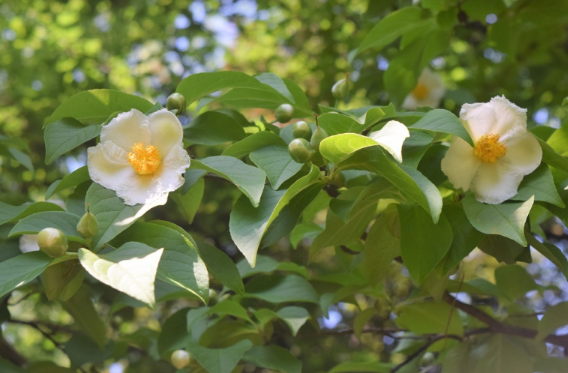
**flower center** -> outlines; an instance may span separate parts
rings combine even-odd
[[[128,161],[131,165],[137,174],[142,175],[146,175],[153,174],[157,169],[161,163],[161,159],[160,154],[156,146],[149,145],[145,147],[142,143],[137,143],[132,147],[132,151],[128,155]]]
[[[425,98],[428,93],[429,89],[423,84],[419,83],[413,90],[412,93],[416,98],[420,100],[424,98]]]
[[[474,154],[482,161],[486,163],[494,164],[498,159],[502,157],[507,153],[507,149],[505,145],[499,142],[500,135],[496,134],[486,134],[481,137],[477,142],[474,149]]]

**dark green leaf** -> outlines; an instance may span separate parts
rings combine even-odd
[[[285,373],[301,373],[302,369],[302,363],[287,350],[277,346],[254,346],[244,355],[243,360],[253,365]]]
[[[71,118],[63,118],[55,122],[50,123],[46,128],[44,134],[44,138],[46,146],[46,164],[52,163],[55,159],[82,144],[91,139],[97,137],[100,133],[102,127],[100,124],[84,125],[78,120]]]
[[[90,177],[88,171],[87,166],[83,166],[74,171],[63,178],[62,180],[58,181],[56,186],[52,190],[51,186],[46,194],[45,198],[48,199],[54,194],[65,189],[78,186],[84,182],[90,180]]]
[[[409,129],[414,129],[451,134],[460,137],[467,142],[473,147],[474,146],[473,141],[465,128],[458,118],[452,113],[443,109],[434,109],[425,114],[418,122],[409,127]]]
[[[212,145],[241,140],[245,137],[245,133],[240,123],[230,116],[218,111],[208,111],[194,118],[184,129],[184,138],[195,144]]]
[[[309,282],[300,276],[294,275],[268,275],[266,276],[257,276],[250,280],[246,285],[245,297],[257,298],[272,303],[301,302],[319,303],[319,296]]]
[[[42,252],[31,252],[22,254],[7,260],[0,262],[0,298],[14,289],[31,281],[41,274],[51,261],[51,258]]]
[[[82,236],[78,233],[76,228],[80,218],[76,215],[60,211],[46,211],[33,214],[21,220],[14,226],[10,232],[10,237],[23,234],[36,234],[45,228],[55,228],[61,230],[66,235],[69,240],[84,243],[86,242]]]

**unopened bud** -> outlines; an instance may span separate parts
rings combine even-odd
[[[87,211],[80,220],[77,226],[77,231],[85,238],[91,238],[97,234],[99,230],[98,222],[95,216],[90,212],[87,207]]]
[[[177,350],[172,353],[171,358],[171,362],[173,366],[177,369],[182,369],[188,366],[190,363],[191,358],[189,353],[187,351],[183,350]]]
[[[294,112],[294,108],[289,104],[281,104],[275,111],[275,116],[277,121],[281,123],[286,123],[290,121],[292,117]]]
[[[68,242],[67,238],[63,232],[57,229],[53,228],[45,228],[38,233],[38,243],[40,250],[44,252],[51,257],[54,258],[60,257],[66,254],[68,247]]]
[[[334,84],[332,88],[332,92],[333,96],[337,99],[341,99],[346,97],[348,94],[351,87],[351,82],[347,79],[349,78],[345,78],[338,81]]]
[[[176,115],[180,115],[184,113],[186,109],[186,101],[185,97],[181,94],[176,92],[172,94],[167,98],[166,107],[169,110],[177,110]]]

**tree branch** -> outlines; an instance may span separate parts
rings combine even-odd
[[[443,297],[444,301],[455,306],[458,309],[470,315],[486,324],[490,332],[513,335],[530,339],[534,339],[538,333],[537,330],[514,326],[502,323],[481,310],[475,307],[462,302],[446,292]],[[568,352],[568,335],[564,336],[550,334],[544,340],[549,343],[562,347]]]

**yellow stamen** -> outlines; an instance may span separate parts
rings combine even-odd
[[[161,159],[160,154],[156,146],[149,145],[145,147],[142,143],[137,143],[132,147],[132,151],[128,155],[128,161],[131,165],[137,174],[142,175],[149,175],[154,173],[157,169],[161,163]]]
[[[499,142],[500,135],[496,134],[486,134],[481,137],[477,142],[474,149],[474,154],[483,162],[493,164],[500,158],[504,156],[507,152],[507,148],[504,144]]]
[[[425,98],[429,91],[428,87],[421,83],[420,83],[413,89],[412,93],[417,99],[421,100],[424,98]]]

